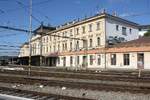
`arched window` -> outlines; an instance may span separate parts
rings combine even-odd
[[[97,45],[100,46],[101,45],[101,41],[99,36],[97,39]]]
[[[79,49],[79,41],[77,41],[76,48],[78,51]]]
[[[91,38],[90,41],[90,46],[91,48],[93,43],[91,42],[93,42]]]
[[[72,42],[70,42],[70,50],[72,50]]]

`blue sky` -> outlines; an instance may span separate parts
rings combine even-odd
[[[56,26],[72,20],[80,18],[84,18],[86,16],[91,16],[95,14],[105,8],[108,13],[112,14],[113,12],[117,12],[117,15],[140,24],[150,24],[150,0],[33,0],[33,16],[41,22],[43,21],[45,25],[50,24],[54,26]],[[26,29],[30,28],[29,27],[29,14],[28,10],[29,4],[29,0],[0,0],[0,25],[6,25],[8,26]],[[26,33],[12,31],[1,29],[0,30],[0,44],[1,46],[2,44],[13,45],[17,45],[17,46],[26,41],[28,37]],[[4,52],[3,54],[4,50],[0,50],[0,56],[1,55],[8,55],[10,51],[11,52],[14,50],[5,50],[5,54]],[[37,21],[33,19],[33,30],[41,24]],[[24,8],[22,5],[23,3],[25,6]],[[137,16],[133,16],[134,15],[138,15]],[[2,48],[0,45],[0,47],[0,49]],[[128,16],[131,15],[133,15],[132,16]]]

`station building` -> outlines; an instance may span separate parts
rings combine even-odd
[[[150,47],[146,46],[145,38],[142,38],[138,39],[139,37],[139,24],[123,19],[115,15],[111,15],[105,12],[101,13],[96,15],[89,18],[87,18],[80,20],[75,20],[59,26],[55,28],[50,27],[48,28],[41,26],[37,29],[36,28],[35,33],[42,33],[40,34],[35,34],[32,36],[31,47],[32,45],[31,53],[32,57],[35,56],[40,56],[39,60],[35,60],[34,62],[39,64],[32,64],[35,65],[56,66],[57,67],[68,67],[91,68],[137,68],[137,63],[139,58],[141,62],[140,63],[144,64],[145,68],[147,68],[149,64],[147,63],[149,63],[147,58],[150,57],[149,53],[147,52],[150,52]],[[142,42],[137,42],[140,43],[138,44],[143,43],[143,44],[139,46],[134,45],[130,45],[134,42],[141,41],[142,39]],[[24,55],[23,55],[25,51],[21,51],[19,57],[24,57]],[[149,38],[146,38],[146,41],[150,43]],[[143,52],[142,50],[145,46],[145,50]],[[38,63],[41,61],[41,64]],[[137,57],[141,56],[141,58]],[[23,46],[21,49],[22,50]],[[29,48],[28,51],[29,53]]]

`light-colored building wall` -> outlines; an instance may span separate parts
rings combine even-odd
[[[113,53],[111,54],[116,54],[116,65],[111,65],[111,61],[110,57],[111,59],[111,55],[109,52],[107,55],[107,60],[106,65],[107,63],[107,68],[115,68],[130,69],[138,69],[138,56],[136,56],[140,53],[143,53],[144,55],[144,64],[143,68],[146,69],[150,69],[150,64],[149,60],[150,56],[150,52],[131,52],[127,53]],[[128,65],[124,65],[123,54],[130,54],[130,64]]]
[[[106,19],[106,35],[108,40],[110,36],[116,37],[115,36],[119,37],[123,37],[126,41],[135,40],[133,39],[138,39],[139,35],[139,33],[138,35],[139,31],[138,27],[133,25],[122,22],[121,22],[114,20],[110,19]],[[126,28],[126,34],[123,34],[122,29],[123,27]],[[118,31],[116,28],[118,24]]]
[[[150,52],[144,52],[144,69],[150,69]]]
[[[28,57],[29,55],[29,45],[28,44],[24,44],[24,46],[23,44],[20,50],[19,55],[18,57]]]
[[[87,69],[88,68],[136,68],[136,64],[137,60],[136,57],[136,53],[131,53],[130,55],[130,59],[131,61],[129,66],[124,66],[123,63],[123,54],[121,53],[117,53],[117,64],[112,66],[110,63],[110,56],[109,52],[106,56],[104,52],[96,52],[86,53],[86,51],[83,53],[79,54],[77,53],[81,51],[88,50],[87,51],[99,49],[107,47],[107,41],[110,35],[111,36],[124,37],[126,41],[128,41],[133,40],[138,38],[138,27],[135,23],[129,22],[127,21],[114,16],[114,17],[108,16],[110,17],[105,17],[105,13],[101,15],[97,16],[81,21],[77,22],[73,22],[64,26],[62,26],[53,31],[47,32],[47,35],[42,36],[41,41],[39,37],[39,36],[33,38],[31,43],[33,47],[32,51],[32,55],[40,55],[40,40],[42,44],[42,55],[48,57],[57,53],[56,58],[57,56],[57,61],[56,66],[61,67],[65,66],[64,65],[64,57],[66,58],[65,65],[68,67],[83,67],[84,62],[83,60],[83,56],[86,56]],[[126,27],[126,35],[122,35],[122,27]],[[87,44],[87,48],[86,46],[84,47],[83,41],[82,39],[86,40]],[[62,55],[65,53],[69,53],[71,52],[73,53],[69,55]],[[98,64],[98,58],[100,54],[100,64]],[[91,59],[90,58],[92,54],[92,64],[90,63]],[[72,56],[72,66],[70,60],[70,59]],[[89,44],[91,44],[90,39],[92,39],[92,46]],[[116,25],[118,25],[118,30],[116,30]],[[99,43],[100,43],[98,46],[98,38],[100,39]],[[77,57],[79,57],[79,64],[77,63],[78,61]],[[77,41],[78,41],[79,45],[77,47]],[[65,36],[70,38],[64,38]],[[72,38],[77,38],[75,39],[70,39]],[[145,64],[145,66],[149,66],[147,65]],[[79,39],[81,39],[80,40],[76,40]],[[91,26],[91,31],[90,29]]]
[[[116,65],[111,65],[111,54],[109,54],[108,52],[106,59],[107,57],[107,63],[106,61],[107,68],[117,68],[130,69],[137,69],[137,53],[132,52],[134,53],[128,52],[130,53],[112,53],[112,54],[116,54]],[[130,58],[129,63],[131,64],[127,65],[124,65],[124,59],[123,54],[129,54],[129,60]]]

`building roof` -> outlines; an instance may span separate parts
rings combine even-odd
[[[26,45],[30,45],[28,44],[30,43],[26,42],[22,44],[21,47],[21,48]]]
[[[43,34],[47,33],[47,32],[55,30],[57,28],[50,26],[46,26],[42,24],[40,26],[34,30],[34,35],[38,34],[42,32],[43,32]]]
[[[150,46],[150,37],[141,37],[141,38],[134,40],[126,42],[121,43],[111,46],[111,48],[115,48],[114,47],[116,48],[127,47],[133,47],[146,46]]]
[[[140,32],[142,30],[149,30],[150,29],[150,25],[140,25],[139,28]]]

